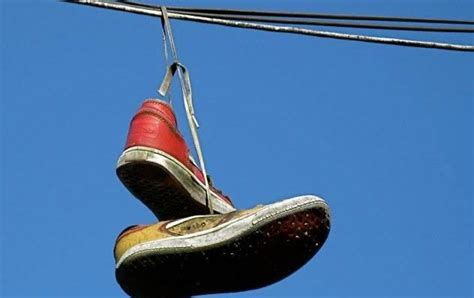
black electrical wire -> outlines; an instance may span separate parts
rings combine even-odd
[[[336,15],[323,15],[326,17],[321,17],[321,14],[284,13],[280,14],[273,12],[259,12],[253,11],[231,10],[203,9],[167,7],[169,12],[181,13],[191,15],[222,19],[245,21],[253,21],[267,23],[292,24],[295,25],[311,25],[335,27],[374,29],[386,30],[409,31],[439,32],[452,33],[474,33],[474,27],[444,27],[438,26],[434,27],[422,26],[417,26],[378,24],[348,22],[335,22],[321,21],[317,19],[327,19],[334,18],[343,19],[348,19],[350,16]],[[397,19],[409,20],[406,18],[381,17],[353,16],[353,19],[366,20],[371,19],[395,21]],[[468,21],[445,20],[437,19],[411,19],[419,22],[430,23],[452,22],[471,23]],[[119,2],[157,9],[162,6],[146,4],[134,1],[123,1]],[[293,17],[289,18],[283,15],[288,14],[298,16],[298,18]]]
[[[322,19],[354,20],[372,21],[393,22],[424,23],[443,24],[474,25],[474,21],[470,20],[455,20],[449,19],[427,18],[400,17],[382,16],[353,15],[335,14],[310,13],[292,12],[263,11],[247,10],[225,9],[194,8],[184,7],[177,7],[167,6],[168,10],[171,11],[186,13],[200,13],[217,14],[223,17],[230,15],[255,16],[272,17],[279,17],[281,18],[286,17],[299,18]],[[153,8],[159,8],[160,6],[142,3],[135,1],[118,0],[118,2],[133,4]]]
[[[189,15],[202,16],[212,18],[245,21],[252,21],[266,23],[292,24],[295,25],[311,25],[331,27],[359,28],[368,29],[392,30],[403,31],[415,31],[434,32],[457,33],[474,33],[474,27],[470,28],[464,27],[444,27],[436,26],[438,27],[418,26],[394,25],[360,23],[350,22],[352,23],[342,22],[333,22],[291,18],[271,17],[256,17],[244,15],[226,15],[210,13],[193,12],[169,9],[170,12],[181,13]]]
[[[287,33],[314,36],[325,38],[348,40],[373,43],[396,45],[401,46],[425,48],[456,51],[465,51],[474,52],[474,45],[455,44],[429,41],[425,41],[395,38],[382,37],[363,35],[324,31],[287,26],[277,26],[265,24],[214,18],[173,12],[169,12],[168,16],[175,19],[214,24],[225,26],[282,33]],[[156,8],[150,5],[144,6],[114,1],[94,0],[63,0],[61,1],[85,5],[93,6],[127,12],[136,14],[153,16],[158,17],[162,17],[162,13],[161,8]]]

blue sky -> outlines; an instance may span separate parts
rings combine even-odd
[[[252,31],[172,20],[179,55],[190,70],[202,143],[209,171],[216,185],[233,198],[238,207],[247,208],[301,194],[321,194],[333,210],[333,225],[329,239],[318,255],[299,271],[276,285],[251,292],[219,296],[246,297],[257,295],[289,297],[298,296],[420,296],[473,297],[473,136],[474,54],[407,48]],[[132,197],[115,176],[115,163],[124,146],[129,120],[144,98],[155,95],[164,70],[159,19],[49,1],[5,1],[1,2],[1,176],[0,292],[2,296],[125,296],[114,279],[113,243],[117,234],[127,225],[154,222],[153,214]],[[468,0],[444,1],[321,1],[164,1],[170,5],[219,7],[473,19],[474,3]],[[425,34],[373,32],[377,35],[440,40],[474,44],[472,35]],[[181,121],[184,115],[179,90],[174,86],[174,103]],[[180,127],[186,131],[185,120]]]

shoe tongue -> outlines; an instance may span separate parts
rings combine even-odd
[[[172,108],[168,102],[158,99],[151,98],[146,100],[145,100],[142,106],[143,107],[152,109],[158,112],[163,115],[166,119],[167,120],[175,126],[177,126],[177,120]]]

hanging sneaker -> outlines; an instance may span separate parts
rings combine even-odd
[[[230,199],[208,183],[209,179],[194,162],[190,155],[188,147],[178,129],[175,115],[170,105],[163,101],[155,99],[147,99],[142,105],[131,122],[125,149],[118,161],[116,171],[119,178],[129,191],[140,200],[161,220],[180,218],[200,214],[210,214],[209,205],[214,212],[221,214],[230,212],[235,210]],[[207,196],[206,184],[209,185],[209,192]]]
[[[325,242],[330,229],[330,213],[328,205],[320,198],[313,196],[300,196],[264,206],[259,206],[253,209],[237,211],[222,215],[201,215],[170,221],[159,222],[153,225],[135,226],[125,231],[119,236],[115,245],[116,278],[123,290],[130,296],[171,297],[242,291],[260,288],[276,282],[288,276],[300,268],[314,256]]]

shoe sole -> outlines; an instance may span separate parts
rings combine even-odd
[[[173,157],[168,154],[156,149],[138,146],[132,147],[124,151],[118,160],[116,172],[121,181],[130,192],[150,209],[160,220],[164,220],[180,218],[196,215],[202,215],[210,213],[207,206],[205,186],[193,173]],[[213,201],[214,211],[219,214],[227,213],[236,210],[231,205],[218,198],[211,190],[210,194]]]
[[[171,297],[242,291],[260,288],[274,283],[290,275],[311,259],[325,242],[330,231],[330,221],[329,208],[323,200],[313,196],[303,196],[273,204],[263,208],[251,215],[229,222],[210,230],[173,238],[146,242],[135,246],[126,251],[117,263],[116,272],[117,281],[129,296],[154,296]]]

